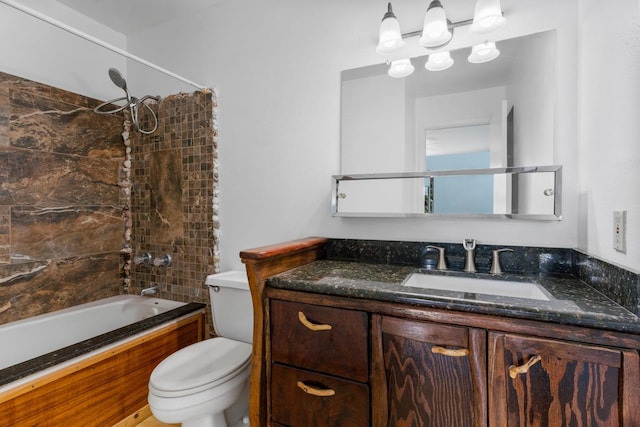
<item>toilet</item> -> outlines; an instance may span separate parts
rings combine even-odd
[[[164,423],[181,423],[183,427],[233,427],[248,426],[249,377],[253,321],[253,310],[246,273],[242,271],[231,271],[208,276],[205,283],[209,286],[214,328],[218,336],[193,344],[174,353],[161,362],[152,372],[149,383],[148,403],[155,418]]]

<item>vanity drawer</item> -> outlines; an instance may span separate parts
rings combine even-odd
[[[362,382],[368,382],[368,315],[364,312],[276,300],[271,300],[271,353],[273,361],[334,375]]]
[[[369,426],[369,387],[365,384],[275,364],[272,366],[271,393],[272,421],[292,427],[323,427],[327,426],[356,427]]]

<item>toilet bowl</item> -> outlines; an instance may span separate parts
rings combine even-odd
[[[211,287],[210,291],[215,329],[220,336],[193,344],[174,353],[161,362],[152,372],[149,382],[148,404],[155,418],[166,423],[181,423],[183,427],[232,427],[248,425],[248,385],[251,351],[252,309],[245,272],[229,272],[210,276],[206,283]]]

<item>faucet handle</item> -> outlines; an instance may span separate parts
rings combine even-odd
[[[439,252],[437,265],[436,268],[438,270],[447,270],[446,260],[445,255],[445,248],[431,245],[427,245],[426,249],[431,249],[436,250]]]
[[[490,274],[494,274],[498,275],[503,273],[500,262],[499,254],[502,252],[514,252],[514,249],[504,248],[503,249],[493,250],[492,265],[491,264]]]
[[[168,253],[164,253],[160,257],[156,257],[153,262],[154,266],[163,266],[167,267],[171,266],[172,262],[172,257]]]
[[[152,257],[150,253],[146,252],[143,253],[135,256],[134,259],[134,264],[137,265],[143,264],[148,265],[150,265]]]

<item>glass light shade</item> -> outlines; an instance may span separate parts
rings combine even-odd
[[[410,59],[406,58],[408,59],[403,59],[392,61],[390,67],[388,71],[388,76],[396,78],[402,78],[408,76],[413,73],[414,67],[411,63]]]
[[[481,44],[472,46],[472,51],[467,60],[472,63],[482,63],[491,61],[499,56],[500,52],[496,47],[495,42],[486,42]]]
[[[425,64],[425,68],[430,71],[440,71],[445,70],[451,67],[454,62],[451,56],[449,51],[445,51],[434,53],[429,55],[428,60]]]
[[[423,27],[422,35],[419,41],[420,45],[424,47],[437,47],[445,44],[451,40],[452,34],[449,29],[445,12],[439,0],[433,0],[430,5],[425,15]]]
[[[506,24],[506,18],[504,18],[499,0],[477,0],[475,8],[474,16],[472,25],[470,27],[470,31],[476,33],[485,33],[490,32],[502,27]]]
[[[388,11],[384,16],[380,27],[379,38],[379,43],[375,51],[380,54],[384,54],[393,52],[399,49],[405,45],[405,43],[402,38],[400,27],[398,21],[393,13],[391,3],[388,3]]]

